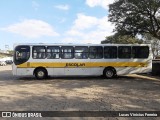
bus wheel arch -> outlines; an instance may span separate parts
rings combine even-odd
[[[46,68],[42,67],[39,67],[35,68],[35,69],[33,73],[35,75],[36,79],[43,79],[47,78],[48,74],[48,70],[47,72]]]
[[[106,78],[112,78],[116,76],[116,72],[117,73],[115,68],[110,66],[108,67],[106,67],[103,71],[103,76]]]

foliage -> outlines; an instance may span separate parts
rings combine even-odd
[[[115,31],[116,31],[122,35],[128,35],[135,36],[138,34],[142,35],[146,33],[148,33],[154,37],[160,39],[160,0],[116,0],[114,3],[109,5],[109,21],[115,24]]]
[[[100,43],[104,44],[109,43],[122,44],[130,44],[139,43],[139,44],[143,42],[143,41],[137,38],[129,36],[130,35],[123,35],[125,36],[120,35],[117,33],[111,36],[106,37],[106,39]]]
[[[150,34],[145,34],[143,37],[144,40],[147,44],[149,40],[150,42],[148,43],[151,43],[153,56],[155,58],[160,55],[159,52],[160,54],[160,40],[151,36]]]

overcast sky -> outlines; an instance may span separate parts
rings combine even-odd
[[[108,4],[114,0],[0,0],[0,39],[1,43],[0,45],[0,49],[5,49],[5,45],[8,45],[11,50],[14,43],[80,43],[99,43],[106,38],[104,36],[112,35],[114,27],[108,20],[107,15],[108,17]]]

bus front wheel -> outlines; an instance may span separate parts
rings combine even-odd
[[[34,75],[35,73],[35,77],[38,79],[45,79],[47,76],[47,71],[46,70],[42,68],[38,68],[37,70],[36,68]]]
[[[103,73],[103,76],[106,78],[113,78],[114,77],[116,73],[114,68],[106,68]]]

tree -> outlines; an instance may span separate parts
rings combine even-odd
[[[153,37],[149,34],[145,34],[143,37],[143,38],[145,42],[143,43],[147,42],[145,43],[150,43],[152,47],[151,46],[152,50],[153,56],[155,58],[159,56],[160,54],[159,55],[160,51],[160,40],[158,40],[158,39]]]
[[[129,36],[130,35],[125,35],[123,36],[117,33],[111,36],[107,36],[105,40],[100,42],[103,44],[109,43],[122,44],[130,44],[139,43],[139,44],[143,42],[143,41],[137,38]]]
[[[109,21],[115,24],[115,31],[116,31],[122,35],[128,35],[135,36],[138,34],[142,35],[146,33],[148,33],[154,37],[158,39],[160,39],[160,0],[116,0],[114,3],[109,5]]]

